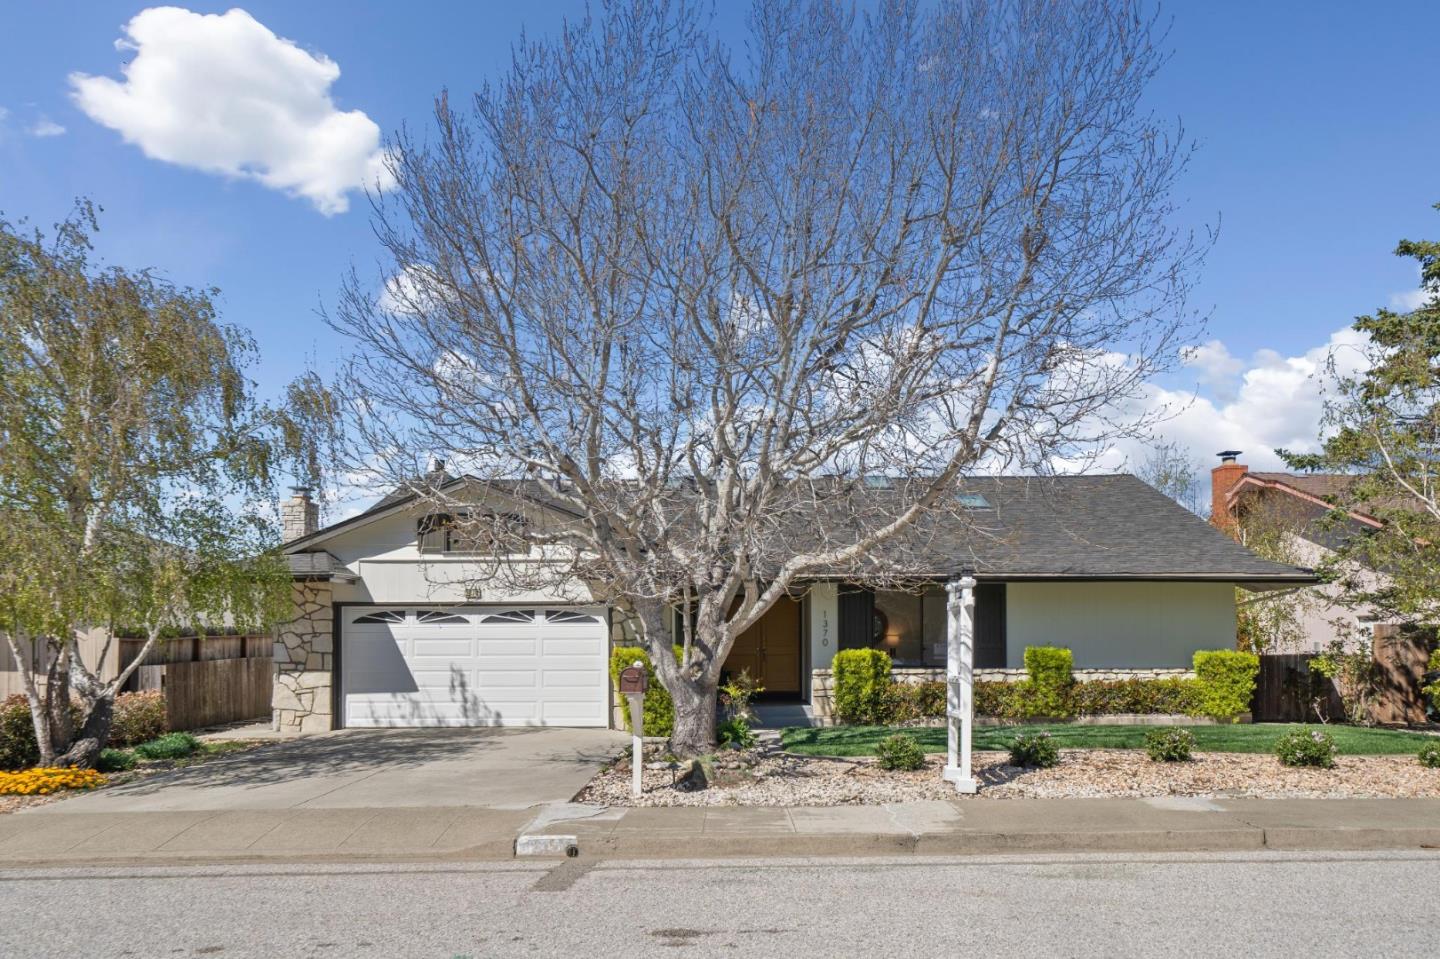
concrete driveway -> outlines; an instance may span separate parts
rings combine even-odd
[[[488,807],[492,809],[518,809],[570,800],[603,763],[620,753],[628,737],[612,730],[539,728],[481,729],[350,730],[274,744],[140,781],[34,808],[23,815],[176,811],[393,808],[402,807]]]

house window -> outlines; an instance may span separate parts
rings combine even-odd
[[[500,623],[523,623],[528,624],[536,621],[536,610],[508,610],[485,616],[481,621],[485,624]]]
[[[406,614],[404,610],[379,610],[358,617],[354,620],[354,624],[399,624],[405,622]]]
[[[580,613],[568,610],[547,610],[545,614],[547,623],[556,624],[589,624],[599,622],[599,618],[593,615]]]
[[[430,610],[424,610],[417,613],[417,622],[422,624],[459,625],[467,624],[468,620],[463,616],[442,611]]]
[[[490,513],[478,514],[472,519],[471,514],[462,512],[457,514],[432,514],[419,519],[417,526],[417,541],[421,554],[462,553],[512,553],[525,551],[526,546],[524,531],[529,522],[522,515],[513,513]]]

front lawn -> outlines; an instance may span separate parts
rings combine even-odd
[[[928,753],[945,753],[948,744],[945,727],[838,726],[821,728],[790,727],[782,731],[782,743],[787,751],[802,755],[827,756],[873,756],[878,741],[897,732],[914,737]],[[978,751],[1004,751],[1021,732],[1048,731],[1062,749],[1142,749],[1145,734],[1160,727],[1149,725],[1107,725],[1041,724],[975,727],[973,748]],[[1196,739],[1197,752],[1271,753],[1282,734],[1296,727],[1290,724],[1189,725]],[[1414,732],[1332,725],[1323,728],[1334,737],[1338,753],[1352,755],[1411,754],[1435,738]]]

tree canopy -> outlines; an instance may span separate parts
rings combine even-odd
[[[1318,453],[1301,454],[1279,451],[1293,469],[1347,472],[1356,477],[1336,499],[1335,524],[1343,525],[1352,511],[1380,521],[1379,527],[1345,539],[1332,570],[1347,587],[1348,601],[1375,607],[1387,615],[1429,626],[1440,624],[1440,456],[1440,242],[1402,240],[1395,255],[1416,260],[1421,270],[1422,306],[1409,312],[1382,308],[1356,319],[1352,328],[1368,337],[1361,373],[1335,377],[1322,428],[1327,436]],[[1382,578],[1346,574],[1358,568],[1382,573]]]
[[[24,673],[44,763],[87,763],[104,742],[114,693],[130,673],[101,678],[98,663],[84,663],[74,640],[78,631],[96,628],[137,630],[152,643],[165,631],[263,627],[283,613],[285,573],[275,547],[272,486],[283,461],[305,475],[319,464],[301,418],[257,402],[244,372],[256,352],[246,333],[218,321],[209,291],[179,288],[152,273],[94,264],[90,236],[97,228],[96,209],[83,202],[50,236],[0,220],[0,628]],[[69,701],[73,694],[82,704],[81,729],[71,728]]]

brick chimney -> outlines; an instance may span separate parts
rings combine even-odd
[[[281,512],[283,541],[288,542],[312,534],[318,530],[318,504],[311,498],[312,488],[307,486],[291,486],[292,497],[282,502]]]
[[[1230,532],[1236,520],[1227,501],[1229,493],[1248,471],[1248,467],[1238,462],[1239,450],[1226,450],[1217,454],[1221,459],[1220,465],[1212,468],[1212,502],[1210,518],[1211,523],[1221,529]]]

